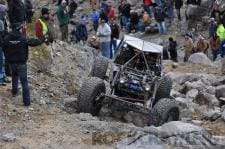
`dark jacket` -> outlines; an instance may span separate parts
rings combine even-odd
[[[176,9],[180,9],[183,5],[183,0],[174,0],[175,6]]]
[[[115,38],[118,39],[119,39],[119,36],[120,32],[119,25],[115,24],[110,24],[111,30],[111,39]]]
[[[102,20],[103,19],[107,22],[108,22],[108,18],[107,13],[103,10],[105,9],[101,9],[99,16]]]
[[[22,64],[27,62],[28,56],[28,46],[35,46],[39,45],[44,42],[44,38],[43,40],[33,39],[28,39],[21,33],[17,31],[12,31],[4,38],[2,43],[3,49],[6,59],[9,63],[17,63]]]
[[[10,0],[8,3],[8,15],[10,24],[19,23],[20,21],[20,23],[25,21],[26,19],[26,13],[24,4],[20,1],[22,0]]]
[[[77,40],[78,41],[82,41],[80,40],[85,41],[88,39],[88,35],[86,26],[83,24],[79,23],[76,28],[76,32],[75,33]]]
[[[139,22],[139,17],[137,12],[134,12],[130,14],[130,20],[131,24],[137,25]]]
[[[123,16],[130,17],[130,13],[131,7],[129,3],[122,5],[119,6],[119,11]]]
[[[70,18],[71,18],[77,8],[77,3],[75,1],[71,1],[73,2],[70,2],[69,7],[69,14]]]
[[[33,8],[32,4],[30,0],[25,0],[25,7],[26,15],[26,19],[28,23],[31,23],[32,19],[31,21],[33,14]]]
[[[171,59],[174,60],[177,58],[177,42],[175,41],[170,41],[169,44],[169,50]]]
[[[163,22],[165,18],[165,13],[163,9],[159,7],[156,7],[155,10],[155,15],[154,13],[155,19],[157,22]]]

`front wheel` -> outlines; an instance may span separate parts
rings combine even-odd
[[[154,106],[151,113],[150,114],[149,125],[159,126],[165,123],[172,121],[178,121],[179,119],[179,108],[175,100],[174,99],[164,98],[162,99],[160,99]]]
[[[101,104],[102,100],[101,95],[104,94],[105,94],[105,85],[103,80],[96,77],[91,77],[84,81],[84,82],[80,90],[78,97],[78,107],[80,112],[82,112],[89,113],[93,115],[97,115],[99,112],[102,105]]]

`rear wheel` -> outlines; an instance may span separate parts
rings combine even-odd
[[[105,76],[107,71],[108,65],[108,61],[105,57],[99,56],[95,59],[95,60],[92,66],[91,74],[89,74],[93,77],[97,77],[101,79],[104,79]]]
[[[172,88],[172,85],[173,83],[171,78],[167,76],[163,76],[160,81],[159,86],[157,90],[155,100],[156,98],[155,102],[156,100],[155,104],[159,99],[166,98],[170,97],[170,93]]]
[[[105,93],[105,85],[103,80],[95,77],[90,77],[92,78],[89,78],[85,81],[84,82],[80,90],[78,97],[78,107],[80,112],[90,113],[93,115],[97,115],[99,112],[102,105],[102,99],[101,95]]]
[[[175,100],[173,99],[166,98],[162,98],[157,102],[153,108],[151,114],[150,112],[150,116],[149,123],[150,125],[159,126],[163,124],[171,121],[175,121],[179,120],[179,109]]]

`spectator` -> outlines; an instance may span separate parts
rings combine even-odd
[[[209,31],[209,38],[213,37],[216,33],[217,25],[217,24],[214,18],[210,18]]]
[[[97,10],[98,6],[97,7],[98,3],[98,0],[90,0],[90,3],[92,10]]]
[[[100,13],[100,18],[101,18],[106,21],[107,24],[108,22],[108,13],[105,12],[103,8],[101,8]]]
[[[144,9],[148,14],[149,16],[153,15],[151,13],[151,5],[152,1],[150,0],[143,0],[144,8]]]
[[[221,55],[222,59],[221,60],[222,66],[221,71],[224,76],[225,74],[225,41],[224,39],[221,43],[220,50],[221,48]]]
[[[68,40],[68,27],[69,19],[69,15],[66,8],[67,4],[66,6],[66,1],[64,0],[62,0],[62,2],[60,6],[58,6],[57,12],[57,16],[59,23],[61,34],[61,40],[66,41]]]
[[[111,31],[110,27],[102,17],[100,20],[100,23],[98,27],[96,35],[100,38],[100,48],[103,56],[107,58],[110,58],[110,47],[111,35]]]
[[[25,6],[26,16],[26,20],[29,24],[30,23],[32,22],[32,18],[34,13],[34,10],[32,4],[30,0],[25,0]]]
[[[119,25],[114,22],[115,18],[111,18],[110,26],[111,30],[111,50],[110,55],[112,59],[113,56],[116,52],[117,45],[117,41],[119,38],[120,31],[119,26]]]
[[[131,33],[132,30],[135,30],[135,32],[138,31],[139,18],[138,13],[133,10],[131,10],[130,13],[130,19],[126,26],[127,32],[130,33]]]
[[[157,6],[155,9],[155,16],[154,14],[155,18],[155,19],[157,22],[158,27],[160,35],[161,34],[166,34],[167,33],[167,29],[165,23],[165,14],[162,8]]]
[[[91,17],[93,25],[94,30],[97,31],[99,19],[100,15],[98,11],[94,9],[93,10],[92,14],[91,12]]]
[[[169,20],[169,24],[171,24],[174,18],[174,12],[173,8],[174,2],[173,0],[165,0],[165,5],[167,13],[168,18]]]
[[[26,20],[26,16],[25,7],[22,1],[20,0],[9,0],[8,3],[8,14],[10,25],[12,25],[16,23],[24,23]]]
[[[178,62],[177,57],[177,42],[175,41],[174,40],[171,36],[169,39],[169,50],[168,50],[170,53],[170,59],[175,62]]]
[[[48,24],[50,16],[49,15],[49,9],[44,7],[44,8],[41,9],[41,17],[36,21],[35,26],[35,33],[37,38],[41,39],[45,39],[45,43],[47,44],[52,43],[54,39],[54,35],[53,34],[50,30],[50,28]]]
[[[69,12],[69,16],[71,19],[74,13],[77,8],[77,2],[76,4],[75,0],[70,0],[69,6],[69,10],[68,14]]]
[[[211,12],[210,16],[213,18],[215,18],[215,21],[218,22],[220,21],[220,17],[219,4],[217,0],[214,0],[211,7]]]
[[[215,61],[219,53],[220,45],[220,41],[218,37],[217,35],[216,37],[215,33],[211,38],[210,36],[210,45],[213,56],[213,61]]]
[[[188,36],[190,35],[186,34],[185,37],[185,51],[184,62],[188,61],[189,58],[194,50],[194,46],[192,38]]]
[[[29,106],[30,104],[30,96],[28,83],[27,76],[27,67],[28,51],[28,46],[35,46],[39,45],[44,42],[44,38],[43,40],[31,39],[26,38],[22,33],[21,30],[23,26],[22,25],[17,23],[12,25],[12,29],[13,31],[8,34],[4,39],[3,42],[3,47],[6,59],[7,59],[10,64],[10,65],[12,72],[12,94],[13,96],[17,95],[18,91],[18,80],[19,78],[22,85],[23,102],[25,106]]]
[[[80,42],[82,46],[83,45],[84,45],[88,38],[88,35],[86,25],[86,19],[83,17],[81,17],[81,19],[77,26],[76,25],[76,29],[75,34],[77,42]]]
[[[207,42],[204,38],[200,35],[199,39],[197,43],[197,52],[201,52],[207,55],[208,53],[209,44]]]
[[[101,3],[101,7],[100,8],[104,10],[105,14],[108,14],[109,10],[109,5],[105,2],[107,1],[102,1]]]
[[[110,20],[114,19],[116,15],[115,12],[115,8],[111,5],[110,4],[108,16],[109,20]]]
[[[225,40],[225,29],[223,24],[221,23],[219,23],[219,24],[216,31],[216,35],[219,37],[220,41],[221,41]]]
[[[151,21],[150,17],[146,11],[143,13],[143,22],[145,26],[146,26],[150,25],[150,21]]]
[[[130,17],[130,13],[131,7],[129,3],[127,3],[127,0],[123,0],[121,5],[119,7],[119,12],[121,16],[121,24],[122,22],[121,26],[122,24],[121,28],[127,27],[126,26]]]
[[[181,21],[181,15],[180,10],[183,5],[183,0],[175,0],[174,3],[175,3],[175,7],[178,19],[179,20]]]
[[[4,1],[3,0],[0,4],[0,42],[1,44],[5,35],[6,35],[7,29],[6,19],[5,19],[7,11],[7,6],[6,6]],[[5,67],[4,68],[5,63],[5,59],[2,47],[1,45],[0,50],[0,86],[3,86],[7,84],[5,84],[6,80]]]

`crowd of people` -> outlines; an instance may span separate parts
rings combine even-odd
[[[35,21],[35,32],[36,38],[29,38],[29,34],[27,28],[27,24],[32,22],[32,18],[36,8],[33,7],[30,0],[0,0],[0,75],[0,85],[6,85],[9,81],[6,76],[12,76],[12,95],[14,96],[18,94],[18,80],[20,80],[22,86],[24,106],[29,106],[31,101],[30,96],[27,77],[27,63],[29,52],[29,46],[37,46],[44,43],[48,45],[55,41],[58,35],[57,28],[61,34],[60,40],[68,42],[70,36],[72,41],[84,45],[88,39],[91,30],[93,35],[91,45],[95,48],[99,48],[102,55],[110,60],[115,55],[117,48],[117,42],[120,38],[120,32],[130,33],[139,32],[145,32],[145,30],[155,26],[160,35],[168,34],[168,27],[173,23],[175,18],[180,22],[183,18],[180,10],[184,4],[183,0],[143,0],[143,7],[141,12],[135,9],[125,0],[118,0],[119,4],[117,9],[114,4],[105,0],[90,0],[90,5],[92,10],[90,15],[75,12],[78,7],[78,3],[74,0],[53,0],[51,4],[57,8],[55,11],[46,7],[41,8],[40,17]],[[209,49],[211,49],[212,59],[215,60],[225,55],[225,13],[220,11],[218,1],[215,0],[212,5],[210,13],[209,31],[209,35],[207,38],[200,34],[196,28],[193,29],[185,34],[185,51],[184,62],[187,62],[192,53],[201,52],[209,56]],[[168,45],[163,55],[164,59],[170,59],[178,63],[178,57],[177,48],[178,44],[173,37],[169,37],[168,41]],[[186,2],[187,6],[194,5],[201,5],[201,0],[187,0]],[[187,7],[185,19],[189,19],[188,16],[189,7]],[[89,22],[90,18],[92,25],[90,30]],[[71,33],[69,27],[70,23],[72,28]],[[55,26],[57,21],[58,27]]]

